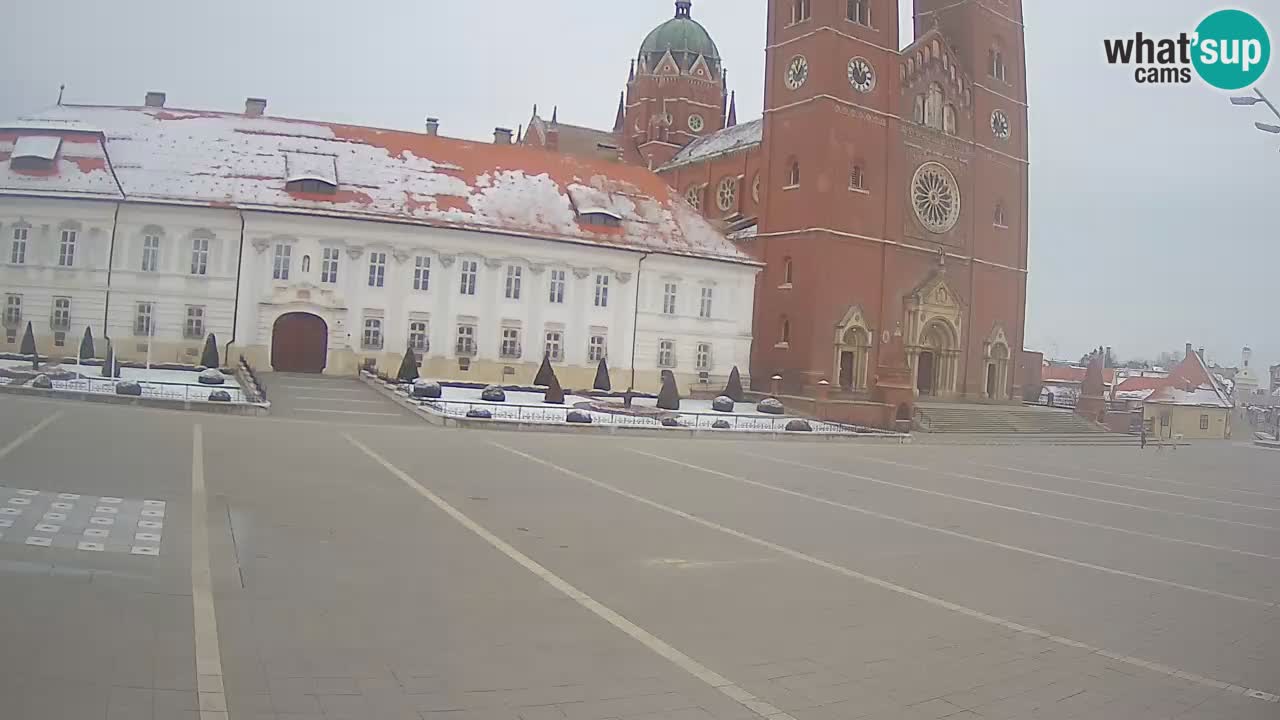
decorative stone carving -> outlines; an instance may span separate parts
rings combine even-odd
[[[530,263],[529,268],[531,275],[540,275],[544,274],[547,268],[545,264]]]
[[[445,268],[449,268],[453,266],[457,258],[457,255],[445,254],[440,254],[439,259],[441,266]]]
[[[504,259],[486,258],[485,257],[484,262],[485,267],[491,269],[496,269],[500,267],[504,264]]]
[[[630,282],[632,278],[632,273],[628,272],[616,272],[615,276],[621,284],[626,284]]]
[[[402,264],[408,260],[411,256],[409,252],[403,249],[396,248],[398,249],[393,250],[392,255],[396,262]]]
[[[586,279],[592,271],[588,268],[573,267],[573,275],[579,279]]]
[[[365,250],[363,246],[352,245],[346,248],[347,255],[354,260],[360,258],[363,254]]]
[[[260,239],[252,240],[252,245],[258,254],[263,254],[269,248],[271,243],[268,239]]]

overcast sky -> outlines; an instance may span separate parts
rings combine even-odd
[[[1121,358],[1154,356],[1192,342],[1225,365],[1237,364],[1242,345],[1255,348],[1255,367],[1280,361],[1280,253],[1274,207],[1280,203],[1280,139],[1252,130],[1253,120],[1273,120],[1262,108],[1233,108],[1225,95],[1202,84],[1140,86],[1127,70],[1105,64],[1102,38],[1189,32],[1220,0],[1032,0],[1025,3],[1031,123],[1031,246],[1027,346],[1054,357],[1077,358],[1090,347],[1112,345]],[[166,90],[170,106],[236,111],[247,95],[267,97],[269,114],[411,129],[436,114],[448,135],[491,140],[493,126],[525,123],[535,102],[545,111],[559,104],[561,121],[610,128],[630,58],[649,29],[672,15],[672,0],[369,0],[355,5],[334,0],[228,0],[201,4],[163,0],[119,0],[106,6],[86,0],[19,0],[9,12],[8,32],[0,46],[0,119],[54,104],[61,83],[69,103],[140,104],[146,90]],[[693,12],[719,44],[743,121],[760,115],[766,0],[695,0]],[[1272,0],[1232,0],[1232,6],[1252,11],[1277,35],[1280,5]],[[1260,85],[1280,101],[1279,57]],[[911,0],[902,0],[902,45],[911,40]]]

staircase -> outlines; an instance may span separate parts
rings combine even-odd
[[[929,433],[998,434],[1005,435],[1052,435],[1059,436],[1100,435],[1108,433],[1105,428],[1076,415],[1070,410],[1030,406],[986,405],[950,403],[922,403],[915,406],[915,429]]]

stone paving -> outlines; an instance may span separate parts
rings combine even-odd
[[[321,718],[786,720],[948,718],[1280,718],[1280,454],[1224,443],[1158,454],[1129,447],[906,447],[621,438],[445,430],[373,416],[309,418],[229,418],[27,399],[0,399],[0,507],[26,497],[49,513],[60,492],[120,500],[141,519],[145,499],[164,503],[163,553],[148,557],[0,540],[0,717],[304,720]],[[206,601],[197,570],[209,566],[216,625],[212,640],[192,610]],[[217,692],[207,692],[209,643],[217,650]],[[192,517],[208,532],[208,552],[192,544]],[[56,419],[14,446],[15,438],[57,413]],[[192,494],[196,467],[208,492]]]

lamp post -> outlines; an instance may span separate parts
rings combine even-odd
[[[1234,96],[1230,98],[1232,105],[1239,106],[1251,106],[1261,103],[1265,104],[1278,119],[1280,119],[1280,111],[1259,89],[1254,88],[1255,96]],[[1280,125],[1259,122],[1255,122],[1254,125],[1258,130],[1272,134],[1280,134]]]

